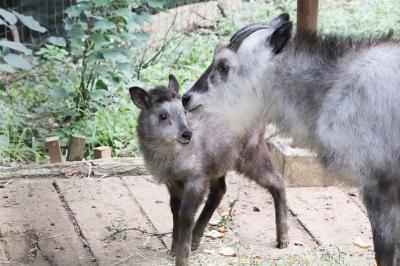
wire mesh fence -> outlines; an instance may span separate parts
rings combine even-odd
[[[8,10],[12,10],[24,15],[31,16],[48,30],[45,34],[39,33],[32,31],[21,23],[17,24],[19,37],[19,41],[35,46],[40,44],[50,36],[63,36],[65,33],[63,25],[64,12],[70,6],[77,2],[74,0],[0,0],[0,8]],[[158,37],[152,39],[159,38],[160,41],[168,30],[172,29],[172,24],[175,29],[179,29],[186,28],[190,25],[197,25],[202,26],[206,25],[208,20],[213,20],[217,11],[217,1],[201,0],[168,0],[164,6],[172,11],[168,13],[161,13],[156,15],[153,23],[145,28]],[[0,39],[6,39],[11,40],[15,39],[12,30],[4,25],[0,25]]]
[[[63,22],[64,12],[66,8],[73,4],[76,0],[0,0],[0,7],[8,10],[12,10],[27,16],[31,16],[47,29],[47,33],[43,34],[32,31],[21,23],[17,24],[19,37],[20,41],[24,43],[30,43],[34,45],[51,35],[60,36],[64,34]],[[0,38],[5,38],[13,41],[13,35],[11,29],[2,25],[0,28]]]

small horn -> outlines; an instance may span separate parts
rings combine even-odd
[[[241,29],[233,35],[228,46],[228,48],[234,51],[235,52],[237,52],[240,46],[244,40],[245,39],[253,33],[259,30],[268,28],[270,24],[262,23],[255,23],[247,26]]]

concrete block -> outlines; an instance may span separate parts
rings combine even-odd
[[[339,185],[344,185],[348,186],[355,185],[355,183],[349,179],[341,177],[336,177],[326,172],[324,168],[318,160],[315,152],[305,148],[294,147],[292,138],[289,138],[276,135],[267,139],[267,143],[269,147],[272,161],[276,169],[284,178],[286,186],[293,187],[313,187]]]

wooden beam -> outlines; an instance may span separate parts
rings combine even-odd
[[[45,144],[47,148],[51,163],[61,163],[62,161],[62,156],[60,146],[59,139],[60,138],[56,137],[45,138]]]
[[[297,0],[297,32],[302,32],[306,31],[311,32],[315,32],[317,31],[318,23],[318,8],[319,0]]]
[[[147,175],[149,174],[146,169],[142,158],[138,157],[134,157],[132,158],[117,158],[97,160],[87,161],[66,162],[62,164],[37,164],[21,165],[13,167],[0,167],[0,181],[5,179],[8,180],[15,178],[42,178],[49,177],[53,178],[58,177],[65,177],[69,178],[74,177],[86,177],[90,175],[92,177],[122,176],[130,176]]]

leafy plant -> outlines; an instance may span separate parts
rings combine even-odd
[[[143,27],[146,21],[151,23],[151,17],[148,11],[144,7],[150,7],[154,9],[161,9],[164,0],[146,0],[141,2],[130,0],[99,0],[95,1],[80,1],[66,10],[65,26],[68,33],[67,38],[73,62],[78,63],[79,79],[77,93],[73,99],[82,117],[88,109],[93,98],[100,98],[100,100],[110,96],[113,90],[131,78],[133,72],[130,62],[134,59],[130,50],[142,47],[149,38],[149,34],[144,31]]]

